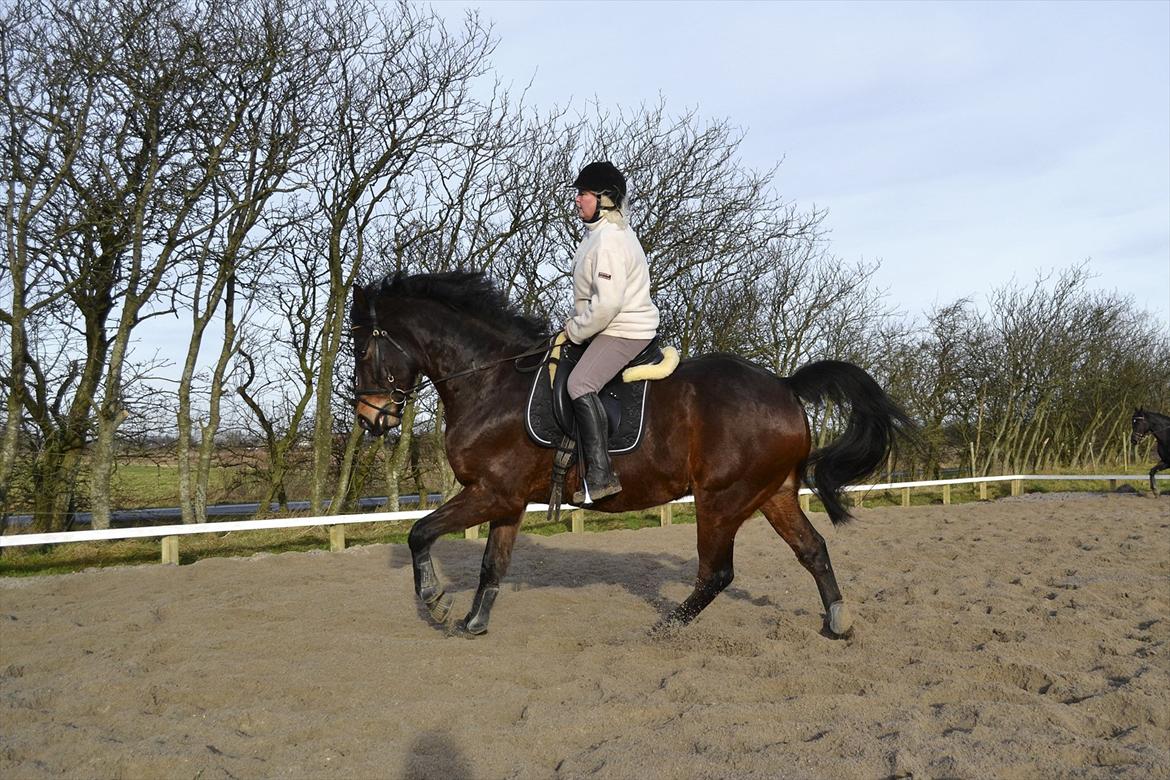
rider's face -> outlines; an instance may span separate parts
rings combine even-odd
[[[587,221],[592,220],[597,213],[598,205],[598,199],[596,194],[587,190],[580,190],[577,195],[575,201],[579,216],[582,220]]]

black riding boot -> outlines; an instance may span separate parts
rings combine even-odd
[[[595,393],[589,393],[572,401],[579,436],[586,467],[584,479],[588,486],[589,498],[596,501],[621,491],[622,487],[612,467],[608,451],[608,420],[599,396]],[[585,490],[574,492],[573,503],[580,505],[585,503]]]

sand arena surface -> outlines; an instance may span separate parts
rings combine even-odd
[[[7,778],[212,778],[795,777],[1170,777],[1170,497],[1110,496],[1006,499],[986,504],[858,511],[858,521],[838,531],[821,526],[857,627],[853,640],[833,642],[819,635],[821,612],[813,581],[761,517],[752,518],[738,536],[735,583],[690,627],[674,637],[651,639],[645,630],[689,593],[696,566],[694,526],[520,539],[487,636],[474,640],[451,638],[424,620],[413,596],[408,551],[401,545],[204,561],[180,568],[151,566],[0,582],[0,776]],[[435,556],[461,616],[469,606],[484,542],[440,541]]]

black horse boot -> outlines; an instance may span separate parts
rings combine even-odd
[[[622,491],[622,486],[613,470],[608,450],[608,420],[600,398],[596,393],[589,393],[572,401],[579,436],[586,465],[584,480],[588,487],[588,497],[592,502]],[[574,493],[573,503],[579,505],[586,503],[586,494],[584,488]]]

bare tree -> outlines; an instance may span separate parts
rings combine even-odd
[[[336,54],[328,76],[331,90],[313,118],[317,139],[308,180],[321,215],[321,229],[327,236],[328,285],[320,292],[325,300],[321,325],[324,341],[315,412],[312,504],[314,511],[322,511],[328,482],[334,382],[334,361],[341,347],[349,291],[366,256],[366,234],[372,225],[385,217],[383,202],[427,157],[457,135],[469,97],[470,82],[482,73],[491,44],[486,31],[473,16],[459,35],[449,33],[434,15],[426,15],[403,1],[388,10],[356,0],[336,4],[327,31]]]
[[[14,347],[8,411],[20,408],[35,427],[31,473],[35,519],[40,528],[62,528],[75,504],[84,448],[94,432],[92,412],[111,346],[105,325],[118,300],[109,290],[121,278],[120,263],[127,243],[128,223],[119,201],[127,193],[115,183],[104,183],[103,200],[91,199],[78,183],[94,168],[94,137],[109,135],[108,92],[101,76],[111,67],[114,55],[109,46],[87,44],[91,29],[97,39],[108,39],[113,25],[99,8],[64,2],[30,2],[13,5],[4,19],[6,130],[5,160],[11,171],[8,207],[9,257],[13,271],[13,314],[11,324]],[[133,164],[130,160],[97,156],[97,163],[107,171]],[[63,338],[42,338],[33,343],[27,336],[30,323],[43,334],[58,333]],[[68,335],[74,332],[85,340],[80,349]],[[9,436],[22,426],[9,426]],[[77,31],[87,27],[84,41]],[[27,318],[41,313],[35,324]]]
[[[67,292],[46,259],[54,250],[60,228],[54,221],[52,206],[67,186],[67,175],[79,154],[95,96],[95,85],[53,66],[53,46],[58,36],[38,3],[20,2],[7,7],[0,18],[0,76],[3,80],[2,114],[4,137],[2,156],[6,186],[4,250],[8,261],[0,265],[0,287],[11,296],[9,306],[0,310],[0,320],[10,331],[9,363],[1,383],[5,396],[5,425],[0,447],[0,511],[7,510],[10,479],[26,412],[39,405],[42,419],[47,419],[47,399],[36,400],[27,388],[30,352],[29,325],[38,312],[58,304]]]
[[[976,447],[979,439],[979,418],[972,424],[971,416],[978,413],[979,397],[987,386],[986,381],[975,381],[983,367],[978,346],[986,340],[987,334],[967,298],[936,308],[928,314],[925,327],[908,339],[894,357],[895,368],[891,371],[891,389],[905,406],[912,410],[920,427],[921,465],[927,478],[938,478],[943,461],[953,461],[956,456],[950,434],[957,427],[965,432],[974,430]]]
[[[933,474],[945,464],[968,467],[976,474],[1062,468],[1099,467],[1106,457],[1123,462],[1126,451],[1126,429],[1131,411],[1151,397],[1165,397],[1170,380],[1166,357],[1170,352],[1170,341],[1147,314],[1137,311],[1131,301],[1114,294],[1089,292],[1087,267],[1083,264],[1040,276],[1027,285],[1013,282],[994,290],[986,312],[963,300],[933,310],[925,322],[892,347],[888,361],[892,392],[922,424],[924,446],[920,465]]]
[[[253,322],[242,337],[238,350],[242,380],[236,391],[257,424],[265,444],[264,491],[260,504],[265,512],[274,500],[285,510],[289,499],[287,482],[294,452],[311,434],[305,430],[320,373],[324,335],[321,330],[323,298],[317,292],[326,282],[327,271],[317,262],[320,238],[307,230],[311,223],[300,214],[300,206],[291,204],[278,232],[283,237],[274,265],[269,271],[265,284],[257,285],[253,292],[268,318]]]
[[[225,111],[211,76],[218,64],[207,60],[208,18],[173,0],[163,3],[131,1],[113,6],[63,2],[48,11],[59,37],[54,62],[78,80],[97,85],[91,119],[67,179],[69,198],[57,212],[70,225],[73,250],[52,261],[68,284],[84,280],[90,288],[71,297],[98,332],[92,337],[99,349],[89,351],[89,367],[102,372],[100,389],[78,388],[92,398],[95,433],[90,451],[93,470],[91,498],[95,527],[108,524],[116,431],[132,412],[125,404],[125,384],[131,334],[141,323],[167,310],[164,297],[172,287],[186,248],[206,234],[224,212],[207,206],[207,196],[244,117],[243,110]],[[221,9],[208,7],[210,17]]]
[[[220,102],[222,114],[240,117],[209,193],[209,223],[213,226],[188,253],[184,261],[190,270],[178,288],[192,316],[192,331],[179,383],[178,435],[179,495],[184,522],[206,521],[207,486],[220,414],[219,410],[225,374],[237,344],[236,292],[241,274],[257,279],[266,276],[274,237],[264,223],[269,200],[291,190],[290,173],[305,162],[306,138],[302,130],[303,97],[319,89],[325,63],[307,5],[251,3],[222,8],[208,23],[201,46],[210,80],[207,86]],[[205,332],[216,315],[221,315],[223,337],[208,380],[206,420],[200,427],[196,469],[191,471],[192,387]]]
[[[265,507],[305,489],[319,513],[329,498],[336,512],[384,477],[391,498],[410,471],[419,490],[454,486],[443,462],[443,412],[430,392],[413,403],[394,446],[363,442],[350,412],[352,352],[344,348],[350,286],[396,272],[478,269],[488,273],[523,310],[558,327],[570,305],[569,265],[582,229],[572,210],[569,183],[582,162],[609,158],[629,175],[631,220],[647,251],[664,337],[690,355],[714,350],[740,354],[783,374],[817,358],[849,359],[871,370],[924,424],[927,448],[911,457],[931,471],[971,462],[972,471],[1094,465],[1128,451],[1123,434],[1130,406],[1170,403],[1170,346],[1163,328],[1120,296],[1087,293],[1085,267],[995,291],[984,311],[963,300],[933,309],[922,321],[900,318],[874,283],[875,264],[833,257],[824,230],[825,212],[784,201],[777,191],[778,168],[752,171],[739,160],[740,133],[726,122],[668,113],[664,102],[608,113],[533,112],[519,96],[486,82],[493,39],[473,13],[458,30],[406,0],[388,5],[369,0],[151,0],[13,0],[0,14],[6,263],[0,264],[2,397],[6,424],[0,444],[0,507],[32,506],[40,529],[61,528],[88,497],[99,526],[108,522],[118,447],[144,439],[167,416],[175,422],[184,520],[202,521],[223,421],[234,416],[264,446],[252,454]],[[157,389],[156,362],[134,351],[145,322],[173,314],[189,325],[176,391]],[[811,410],[817,436],[832,435],[836,409]],[[312,462],[302,484],[298,460]]]

